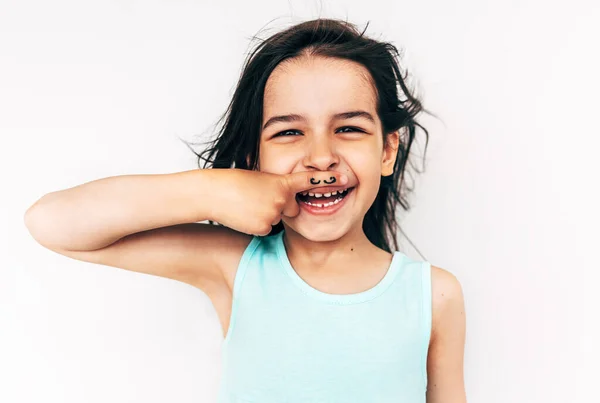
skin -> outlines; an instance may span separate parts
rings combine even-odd
[[[58,253],[83,261],[166,277],[196,286],[207,294],[214,306],[222,324],[224,337],[229,327],[235,275],[241,256],[256,229],[268,234],[271,219],[281,220],[286,230],[284,241],[292,266],[305,281],[316,289],[333,294],[356,293],[373,287],[384,277],[393,256],[371,244],[363,233],[361,223],[377,192],[381,177],[392,173],[398,145],[398,133],[390,133],[385,144],[380,122],[375,112],[375,93],[367,71],[360,65],[347,61],[313,58],[289,61],[279,66],[268,80],[265,96],[264,124],[273,116],[295,113],[305,115],[306,121],[278,123],[263,130],[260,141],[259,170],[280,175],[261,175],[241,170],[197,170],[166,175],[127,176],[107,178],[46,195],[26,211],[25,220],[28,229],[39,243]],[[453,274],[432,265],[433,322],[427,362],[428,382],[427,403],[461,403],[466,402],[463,377],[463,358],[465,335],[464,301],[460,284]],[[333,174],[344,174],[355,189],[336,213],[329,216],[315,216],[300,209],[292,197],[291,203],[283,204],[310,181],[304,172],[315,172],[316,180],[326,180]],[[374,122],[356,117],[344,120],[331,120],[332,114],[363,109],[374,117]],[[199,218],[211,218],[215,210],[218,221],[238,229],[197,223]],[[273,137],[283,130],[299,130],[289,137]],[[203,190],[216,188],[218,197],[205,197]],[[286,178],[285,193],[281,189],[282,175],[297,173]],[[348,126],[359,128],[365,133],[348,130]],[[256,203],[245,205],[247,198]],[[240,213],[240,204],[248,209]]]
[[[332,59],[315,58],[283,62],[273,71],[266,84],[264,102],[263,125],[273,116],[296,114],[305,116],[307,121],[277,122],[262,130],[259,147],[259,169],[264,172],[283,174],[302,171],[338,171],[349,176],[348,186],[355,186],[341,210],[331,216],[315,216],[303,210],[295,217],[281,217],[286,233],[284,238],[288,254],[299,274],[309,276],[316,274],[320,277],[342,274],[347,279],[349,270],[358,276],[363,263],[361,256],[367,257],[372,266],[377,267],[376,277],[382,278],[393,256],[371,244],[362,230],[362,220],[375,199],[382,175],[391,175],[398,146],[398,132],[390,134],[388,144],[384,147],[380,121],[376,113],[374,90],[368,79],[368,72],[360,65]],[[358,117],[342,120],[331,120],[331,114],[357,110],[367,111],[374,118],[374,122]],[[354,131],[344,126],[355,127],[365,132]],[[284,136],[274,137],[280,132],[286,132]],[[370,282],[379,282],[377,278]]]
[[[312,215],[301,209],[299,214],[293,217],[281,216],[285,231],[284,242],[291,264],[299,275],[313,287],[325,292],[339,294],[357,293],[373,287],[383,278],[391,262],[392,254],[378,248],[368,240],[362,229],[363,218],[376,197],[382,176],[392,175],[399,141],[398,131],[388,134],[385,144],[380,121],[376,112],[376,95],[368,70],[358,63],[336,59],[304,56],[284,61],[273,71],[266,84],[264,100],[263,127],[272,117],[293,114],[303,115],[304,119],[291,122],[276,122],[263,129],[260,136],[258,170],[265,172],[283,174],[304,171],[338,171],[349,176],[348,186],[356,187],[345,201],[345,205],[333,215],[325,216]],[[427,365],[428,375],[427,403],[466,403],[463,373],[465,330],[464,301],[461,287],[456,277],[446,270],[432,266],[433,320]],[[339,120],[332,119],[333,114],[357,110],[366,111],[373,117],[374,122],[361,117]]]

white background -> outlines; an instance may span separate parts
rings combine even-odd
[[[405,49],[404,62],[426,107],[442,119],[421,118],[431,134],[425,173],[419,176],[403,226],[415,248],[404,238],[404,252],[452,271],[462,283],[466,301],[467,331],[465,366],[467,396],[470,403],[592,402],[597,396],[599,349],[593,343],[598,337],[598,219],[599,77],[600,3],[592,1],[503,0],[421,1],[224,1],[217,3],[194,1],[0,1],[0,141],[1,159],[0,402],[214,402],[219,382],[221,329],[211,303],[203,293],[188,285],[163,278],[74,261],[44,249],[30,237],[22,221],[25,210],[43,194],[107,176],[140,173],[166,173],[196,168],[195,156],[177,139],[208,133],[229,102],[253,34],[263,38],[291,24],[316,17],[346,18],[363,28],[370,21],[367,34]]]

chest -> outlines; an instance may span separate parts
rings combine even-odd
[[[246,304],[239,309],[234,330],[227,344],[223,345],[223,382],[227,384],[227,390],[250,401],[263,401],[264,396],[279,396],[280,402],[293,396],[308,399],[332,393],[331,402],[346,396],[351,401],[370,401],[378,394],[382,396],[398,396],[411,390],[421,390],[422,342],[419,318],[411,307],[399,308],[395,313],[377,304],[361,304],[354,306],[325,306],[317,304],[274,305],[266,301],[262,305],[255,300],[255,304]],[[364,394],[366,400],[354,400],[360,394]]]

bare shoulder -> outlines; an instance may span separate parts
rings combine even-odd
[[[463,371],[466,328],[466,320],[462,287],[455,275],[448,271],[432,265],[431,267],[433,316],[432,330],[427,359],[427,375],[428,379],[426,397],[427,403],[466,403],[466,395],[464,383],[464,369]]]
[[[205,225],[203,231],[190,231],[189,235],[193,236],[198,236],[198,245],[202,244],[202,248],[198,248],[197,252],[203,254],[205,259],[209,258],[213,263],[224,280],[229,290],[233,290],[233,284],[238,265],[245,250],[253,238],[252,235],[242,233],[221,225]],[[201,283],[202,276],[195,276],[200,280],[200,284],[192,284],[206,291],[207,285]],[[190,262],[189,266],[200,270],[200,265]],[[200,261],[199,255],[196,262]],[[212,255],[210,257],[205,255],[206,254]],[[192,224],[192,228],[197,228]]]
[[[243,254],[254,237],[251,235],[235,231],[226,227],[219,227],[222,229],[218,230],[223,238],[223,243],[217,240],[214,251],[221,254],[220,260],[220,270],[222,273],[229,290],[233,290],[234,279]]]
[[[438,331],[444,322],[460,320],[461,315],[464,315],[464,297],[461,283],[456,276],[447,270],[433,265],[431,265],[432,307],[433,325],[432,334],[434,335]]]

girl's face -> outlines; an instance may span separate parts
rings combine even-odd
[[[265,87],[263,117],[259,148],[259,171],[284,174],[302,171],[337,171],[346,174],[349,179],[347,185],[319,183],[308,192],[324,194],[320,197],[297,195],[301,213],[293,218],[283,216],[282,221],[307,239],[319,242],[337,240],[350,231],[362,230],[362,220],[377,196],[382,175],[390,175],[393,171],[398,143],[398,132],[391,133],[384,148],[380,121],[376,112],[376,95],[367,69],[358,63],[346,60],[318,57],[289,59],[277,66],[268,79]],[[347,194],[327,195],[333,191],[341,191],[349,188]],[[336,116],[348,112],[352,114]]]

